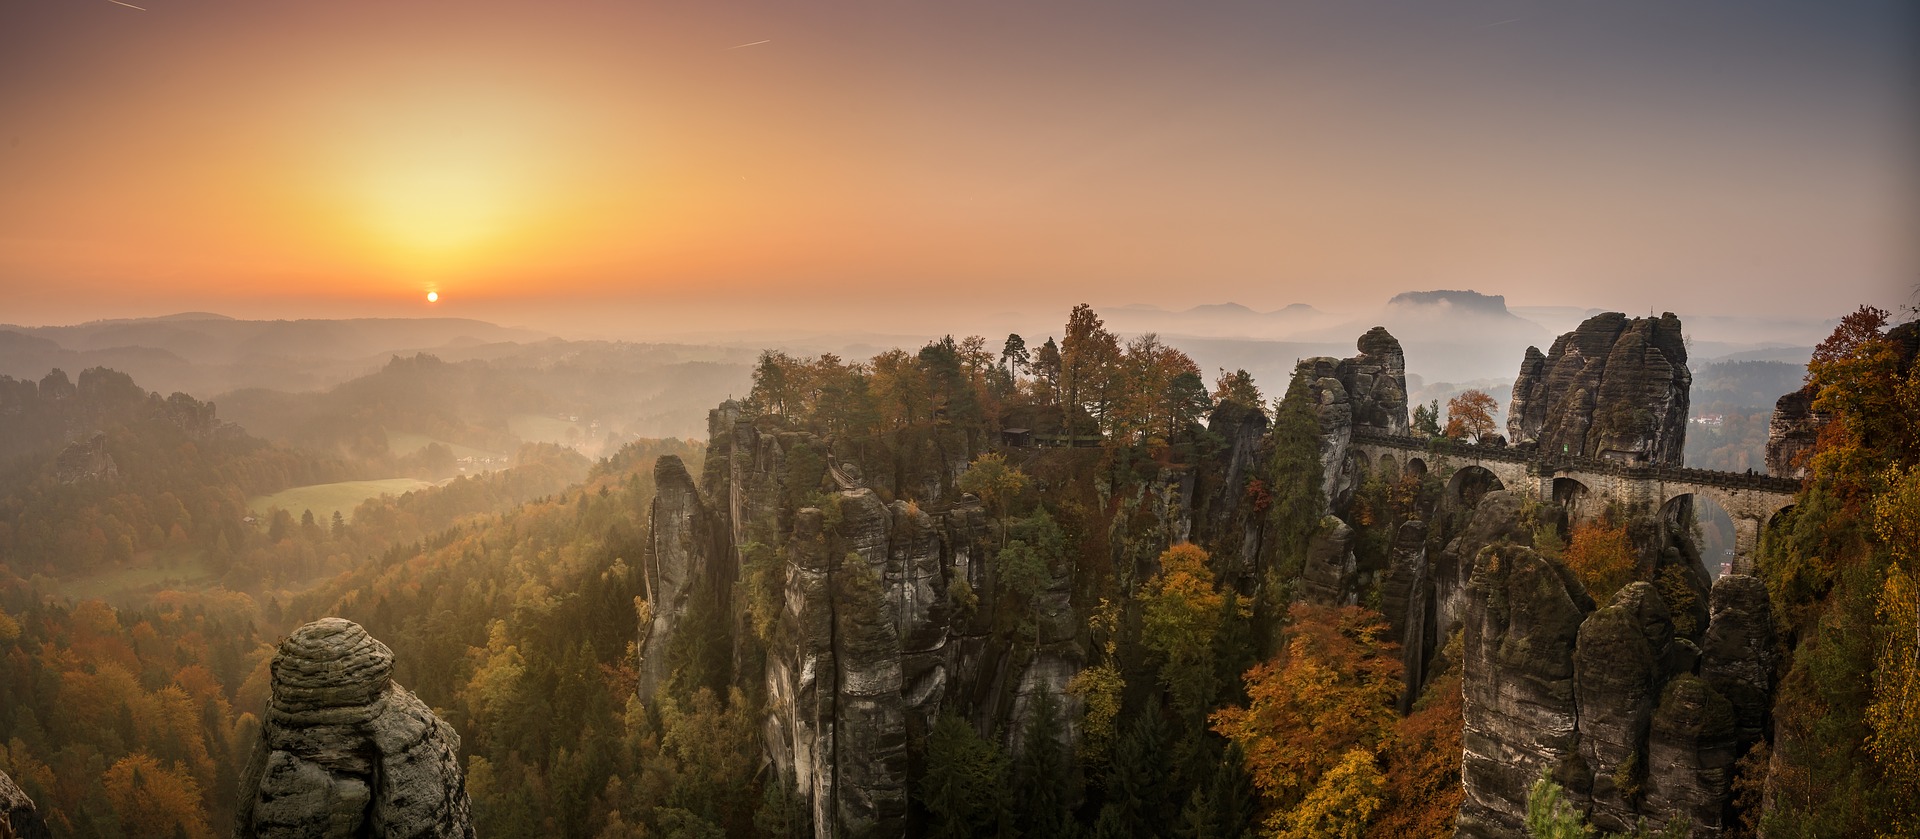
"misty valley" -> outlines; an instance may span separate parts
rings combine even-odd
[[[209,316],[0,331],[0,804],[10,836],[1888,836],[1917,822],[1913,546],[1920,543],[1920,330],[1869,306],[1829,324],[1816,345],[1703,355],[1676,316],[1592,312],[1521,352],[1535,327],[1498,300],[1461,292],[1397,301],[1378,318],[1388,325],[1351,328],[1344,352],[1208,370],[1199,360],[1272,346],[1221,336],[1117,332],[1090,306],[1075,307],[1062,327],[1003,338],[940,338],[843,358],[862,338],[769,347],[570,341],[475,322],[238,321]],[[1509,351],[1507,378],[1459,366],[1422,362],[1423,324],[1498,317],[1465,358]],[[1462,385],[1408,372],[1456,366]]]

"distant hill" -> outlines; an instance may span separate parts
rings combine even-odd
[[[194,312],[152,318],[98,321],[68,326],[34,327],[0,326],[0,374],[37,379],[55,366],[74,371],[96,366],[111,366],[162,392],[182,391],[202,396],[243,387],[262,386],[300,390],[317,389],[375,369],[387,356],[455,346],[464,348],[505,343],[531,343],[550,337],[542,333],[459,318],[375,318],[332,320],[238,320],[218,314]]]

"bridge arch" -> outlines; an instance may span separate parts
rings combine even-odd
[[[1585,483],[1573,477],[1561,476],[1552,479],[1551,490],[1551,500],[1556,504],[1566,509],[1570,521],[1575,522],[1587,520],[1596,514],[1598,505],[1590,487]]]
[[[1447,489],[1447,497],[1466,506],[1475,506],[1487,492],[1506,489],[1505,485],[1495,473],[1481,465],[1466,465],[1455,471],[1449,481]]]
[[[1406,473],[1417,479],[1423,479],[1428,473],[1428,465],[1424,458],[1417,457],[1409,457],[1405,465]]]
[[[1378,469],[1382,478],[1388,481],[1394,481],[1399,479],[1401,475],[1401,468],[1395,457],[1389,453],[1382,453],[1379,458]]]

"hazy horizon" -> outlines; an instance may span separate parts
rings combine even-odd
[[[964,331],[950,322],[1144,303],[1172,310],[1232,301],[1265,311],[1296,303],[1353,314],[1409,289],[1460,288],[1505,295],[1510,305],[1832,318],[1862,302],[1893,308],[1914,303],[1917,9],[1903,3],[1474,3],[995,4],[957,8],[852,3],[802,9],[776,3],[685,9],[594,2],[553,10],[499,2],[368,7],[104,2],[8,4],[0,25],[0,321],[33,325],[205,310],[246,318],[449,316],[593,335],[756,329]]]

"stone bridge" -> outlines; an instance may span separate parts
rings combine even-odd
[[[1596,516],[1610,504],[1647,505],[1666,513],[1671,505],[1696,496],[1711,499],[1731,516],[1735,529],[1736,568],[1749,571],[1760,533],[1781,510],[1791,506],[1800,481],[1754,473],[1735,473],[1570,456],[1511,448],[1469,444],[1443,438],[1426,439],[1356,429],[1351,436],[1348,458],[1364,457],[1367,466],[1396,476],[1404,470],[1437,474],[1446,481],[1447,499],[1455,500],[1496,480],[1500,488],[1529,492],[1543,502],[1562,504],[1576,521]]]

